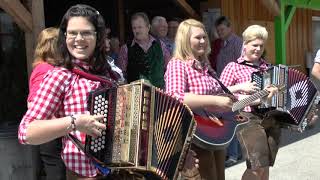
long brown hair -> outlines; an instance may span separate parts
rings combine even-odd
[[[58,38],[59,30],[58,28],[51,27],[43,30],[41,32],[38,37],[37,42],[37,44],[34,53],[34,61],[32,65],[34,67],[40,63],[45,62],[49,63],[50,64],[55,65],[56,60],[59,58],[59,52],[57,46],[57,42]]]
[[[82,4],[78,4],[69,8],[65,14],[62,19],[59,27],[60,29],[58,39],[58,43],[59,51],[61,51],[62,58],[59,62],[58,66],[62,66],[66,68],[71,70],[74,65],[72,62],[73,57],[70,53],[67,47],[65,34],[66,32],[69,20],[74,17],[83,17],[87,19],[94,27],[96,32],[96,44],[95,49],[88,62],[90,66],[89,72],[96,75],[100,75],[105,76],[107,73],[112,71],[110,65],[106,60],[107,56],[105,49],[105,40],[107,35],[106,30],[104,19],[102,15],[94,8],[88,5]]]

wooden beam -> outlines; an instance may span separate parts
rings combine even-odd
[[[31,10],[32,12],[33,25],[33,29],[34,39],[38,39],[37,38],[39,34],[45,27],[45,22],[44,9],[43,0],[32,0]]]
[[[184,0],[175,0],[174,2],[179,6],[181,7],[183,11],[187,14],[187,16],[194,18],[198,20],[201,20],[201,18],[199,14],[197,14],[195,10]]]
[[[26,52],[27,62],[28,74],[30,77],[30,75],[32,71],[32,64],[34,60],[33,58],[35,45],[36,45],[36,41],[40,32],[45,28],[44,8],[43,4],[43,0],[27,0],[29,1],[25,1],[25,7],[27,7],[32,13],[32,20],[33,18],[32,25],[33,31],[31,32],[25,32],[25,40]]]
[[[276,64],[286,64],[286,15],[285,13],[286,7],[284,3],[281,3],[280,6],[280,15],[275,17],[274,21],[275,27],[275,41],[276,59]],[[292,22],[289,19],[288,23]]]
[[[287,31],[289,27],[289,26],[291,23],[291,21],[295,13],[296,9],[296,7],[289,5],[290,6],[286,6],[285,9],[284,16],[285,14],[285,31]]]
[[[31,14],[23,5],[19,0],[0,0],[0,7],[12,17],[18,26],[26,32],[32,32],[32,18]]]
[[[123,0],[119,0],[117,1],[118,3],[118,24],[119,34],[119,38],[120,42],[124,42],[125,38],[125,15],[124,4]]]
[[[261,1],[262,3],[269,11],[273,16],[279,16],[280,14],[280,9],[278,4],[276,0],[263,0]]]
[[[284,3],[286,5],[290,5],[294,6],[298,8],[306,8],[316,10],[320,10],[320,1],[318,0],[281,0],[281,3]]]

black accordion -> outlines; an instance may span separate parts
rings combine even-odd
[[[188,107],[177,100],[177,99],[167,95],[157,88],[148,84],[143,79],[130,84],[112,88],[104,88],[91,93],[88,104],[90,113],[95,115],[98,114],[104,115],[104,123],[108,126],[106,130],[102,132],[102,136],[97,138],[86,136],[85,153],[89,154],[106,166],[113,170],[122,170],[139,173],[150,179],[177,179],[180,165],[184,160],[192,136],[194,131],[194,121],[192,112]]]
[[[287,128],[300,131],[300,132],[304,131],[309,121],[312,117],[313,113],[315,109],[315,101],[317,94],[317,90],[314,85],[307,76],[303,73],[297,70],[284,65],[279,65],[271,67],[267,72],[262,73],[258,72],[252,74],[252,81],[256,82],[258,86],[262,89],[271,84],[279,86],[286,85],[286,90],[280,92],[276,95],[272,97],[271,103],[262,105],[258,108],[263,109],[274,109],[283,113],[284,112],[286,116],[279,119],[281,125]]]

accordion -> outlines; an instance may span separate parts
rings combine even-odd
[[[258,86],[262,89],[271,84],[279,86],[285,85],[287,89],[283,91],[272,97],[272,101],[268,104],[262,105],[258,108],[266,109],[264,108],[273,109],[281,112],[285,115],[283,118],[279,118],[280,123],[283,127],[291,129],[300,131],[300,132],[304,131],[310,120],[315,109],[315,101],[317,94],[317,90],[314,85],[306,75],[301,72],[297,70],[284,65],[279,65],[271,67],[268,71],[263,73],[257,72],[252,74],[252,81],[256,82]]]
[[[148,84],[143,79],[130,84],[124,85],[118,87],[101,89],[91,93],[88,103],[90,113],[104,115],[104,119],[107,129],[102,132],[102,136],[96,138],[89,136],[86,137],[85,152],[112,170],[123,170],[141,174],[149,179],[177,179],[180,165],[184,160],[187,151],[194,131],[194,121],[192,111],[185,105],[180,102],[176,99],[167,95],[157,88]]]

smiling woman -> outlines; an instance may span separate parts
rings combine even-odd
[[[237,132],[238,139],[242,148],[244,158],[247,160],[247,168],[242,177],[242,180],[256,179],[269,180],[269,167],[274,164],[278,149],[280,140],[281,131],[279,123],[278,123],[280,119],[285,119],[286,117],[282,115],[276,116],[266,113],[259,113],[256,109],[251,106],[247,106],[244,110],[249,119],[247,124]],[[268,33],[265,27],[258,25],[250,25],[243,33],[243,49],[242,56],[238,58],[235,62],[229,62],[224,69],[220,77],[221,81],[227,86],[233,86],[240,83],[251,81],[253,73],[264,73],[271,66],[261,57],[264,51],[265,43],[268,38]],[[271,98],[277,88],[272,87],[266,88],[270,93],[268,97]],[[239,96],[252,94],[255,92],[243,92],[239,91]]]
[[[106,30],[103,18],[97,10],[87,5],[78,4],[69,8],[62,20],[59,28],[58,45],[62,58],[58,60],[57,66],[52,70],[50,70],[44,78],[34,98],[33,104],[29,107],[22,120],[19,127],[18,137],[21,143],[26,144],[42,144],[58,137],[63,137],[63,148],[61,156],[67,168],[67,179],[95,179],[97,172],[91,160],[81,151],[79,151],[66,135],[71,134],[80,140],[78,141],[85,142],[86,134],[94,137],[101,136],[101,130],[105,129],[105,125],[101,122],[104,116],[100,115],[91,116],[87,109],[87,100],[90,92],[104,85],[101,81],[91,80],[74,72],[74,69],[101,76],[107,78],[111,78],[113,73],[110,66],[106,60],[105,44]]]
[[[192,55],[189,56],[195,56],[192,58],[199,59],[206,53],[208,45],[208,38],[205,32],[202,28],[197,27],[193,27],[189,30],[191,31],[190,42],[191,47],[192,51]]]
[[[215,78],[211,76],[211,69],[209,69],[209,65],[207,57],[210,51],[208,36],[202,23],[193,19],[188,19],[179,24],[175,41],[176,47],[172,58],[168,64],[165,76],[166,88],[166,92],[174,96],[191,107],[195,114],[198,110],[202,111],[206,107],[215,107],[223,111],[231,111],[232,100],[228,97],[218,96],[215,95],[222,92],[218,82]],[[214,151],[202,148],[196,144],[192,144],[186,160],[184,166],[182,173],[182,179],[199,179],[222,180],[224,179],[224,149]]]
[[[71,55],[77,59],[82,60],[88,60],[93,53],[94,50],[96,45],[96,34],[94,26],[85,18],[83,17],[74,17],[69,19],[68,26],[66,33],[66,39],[67,47]]]
[[[212,123],[211,127],[218,126],[218,133],[223,134],[223,127],[228,127],[227,123],[211,115],[217,112],[223,112],[230,113],[234,98],[232,97],[231,92],[242,91],[249,92],[256,89],[249,83],[244,83],[239,86],[231,86],[228,90],[217,78],[213,69],[211,70],[207,57],[210,51],[210,46],[208,42],[208,36],[202,23],[193,19],[188,19],[179,24],[175,41],[176,47],[172,58],[168,64],[165,76],[166,88],[166,92],[176,97],[190,107],[196,116],[204,118],[206,123]],[[210,148],[204,146],[196,140],[202,129],[198,126],[195,133],[194,143],[192,144],[182,173],[183,179],[198,179],[225,180],[224,172],[225,150],[226,145],[219,148]],[[229,93],[229,96],[222,96],[218,94],[224,93]],[[202,123],[199,118],[195,118],[198,124]]]

